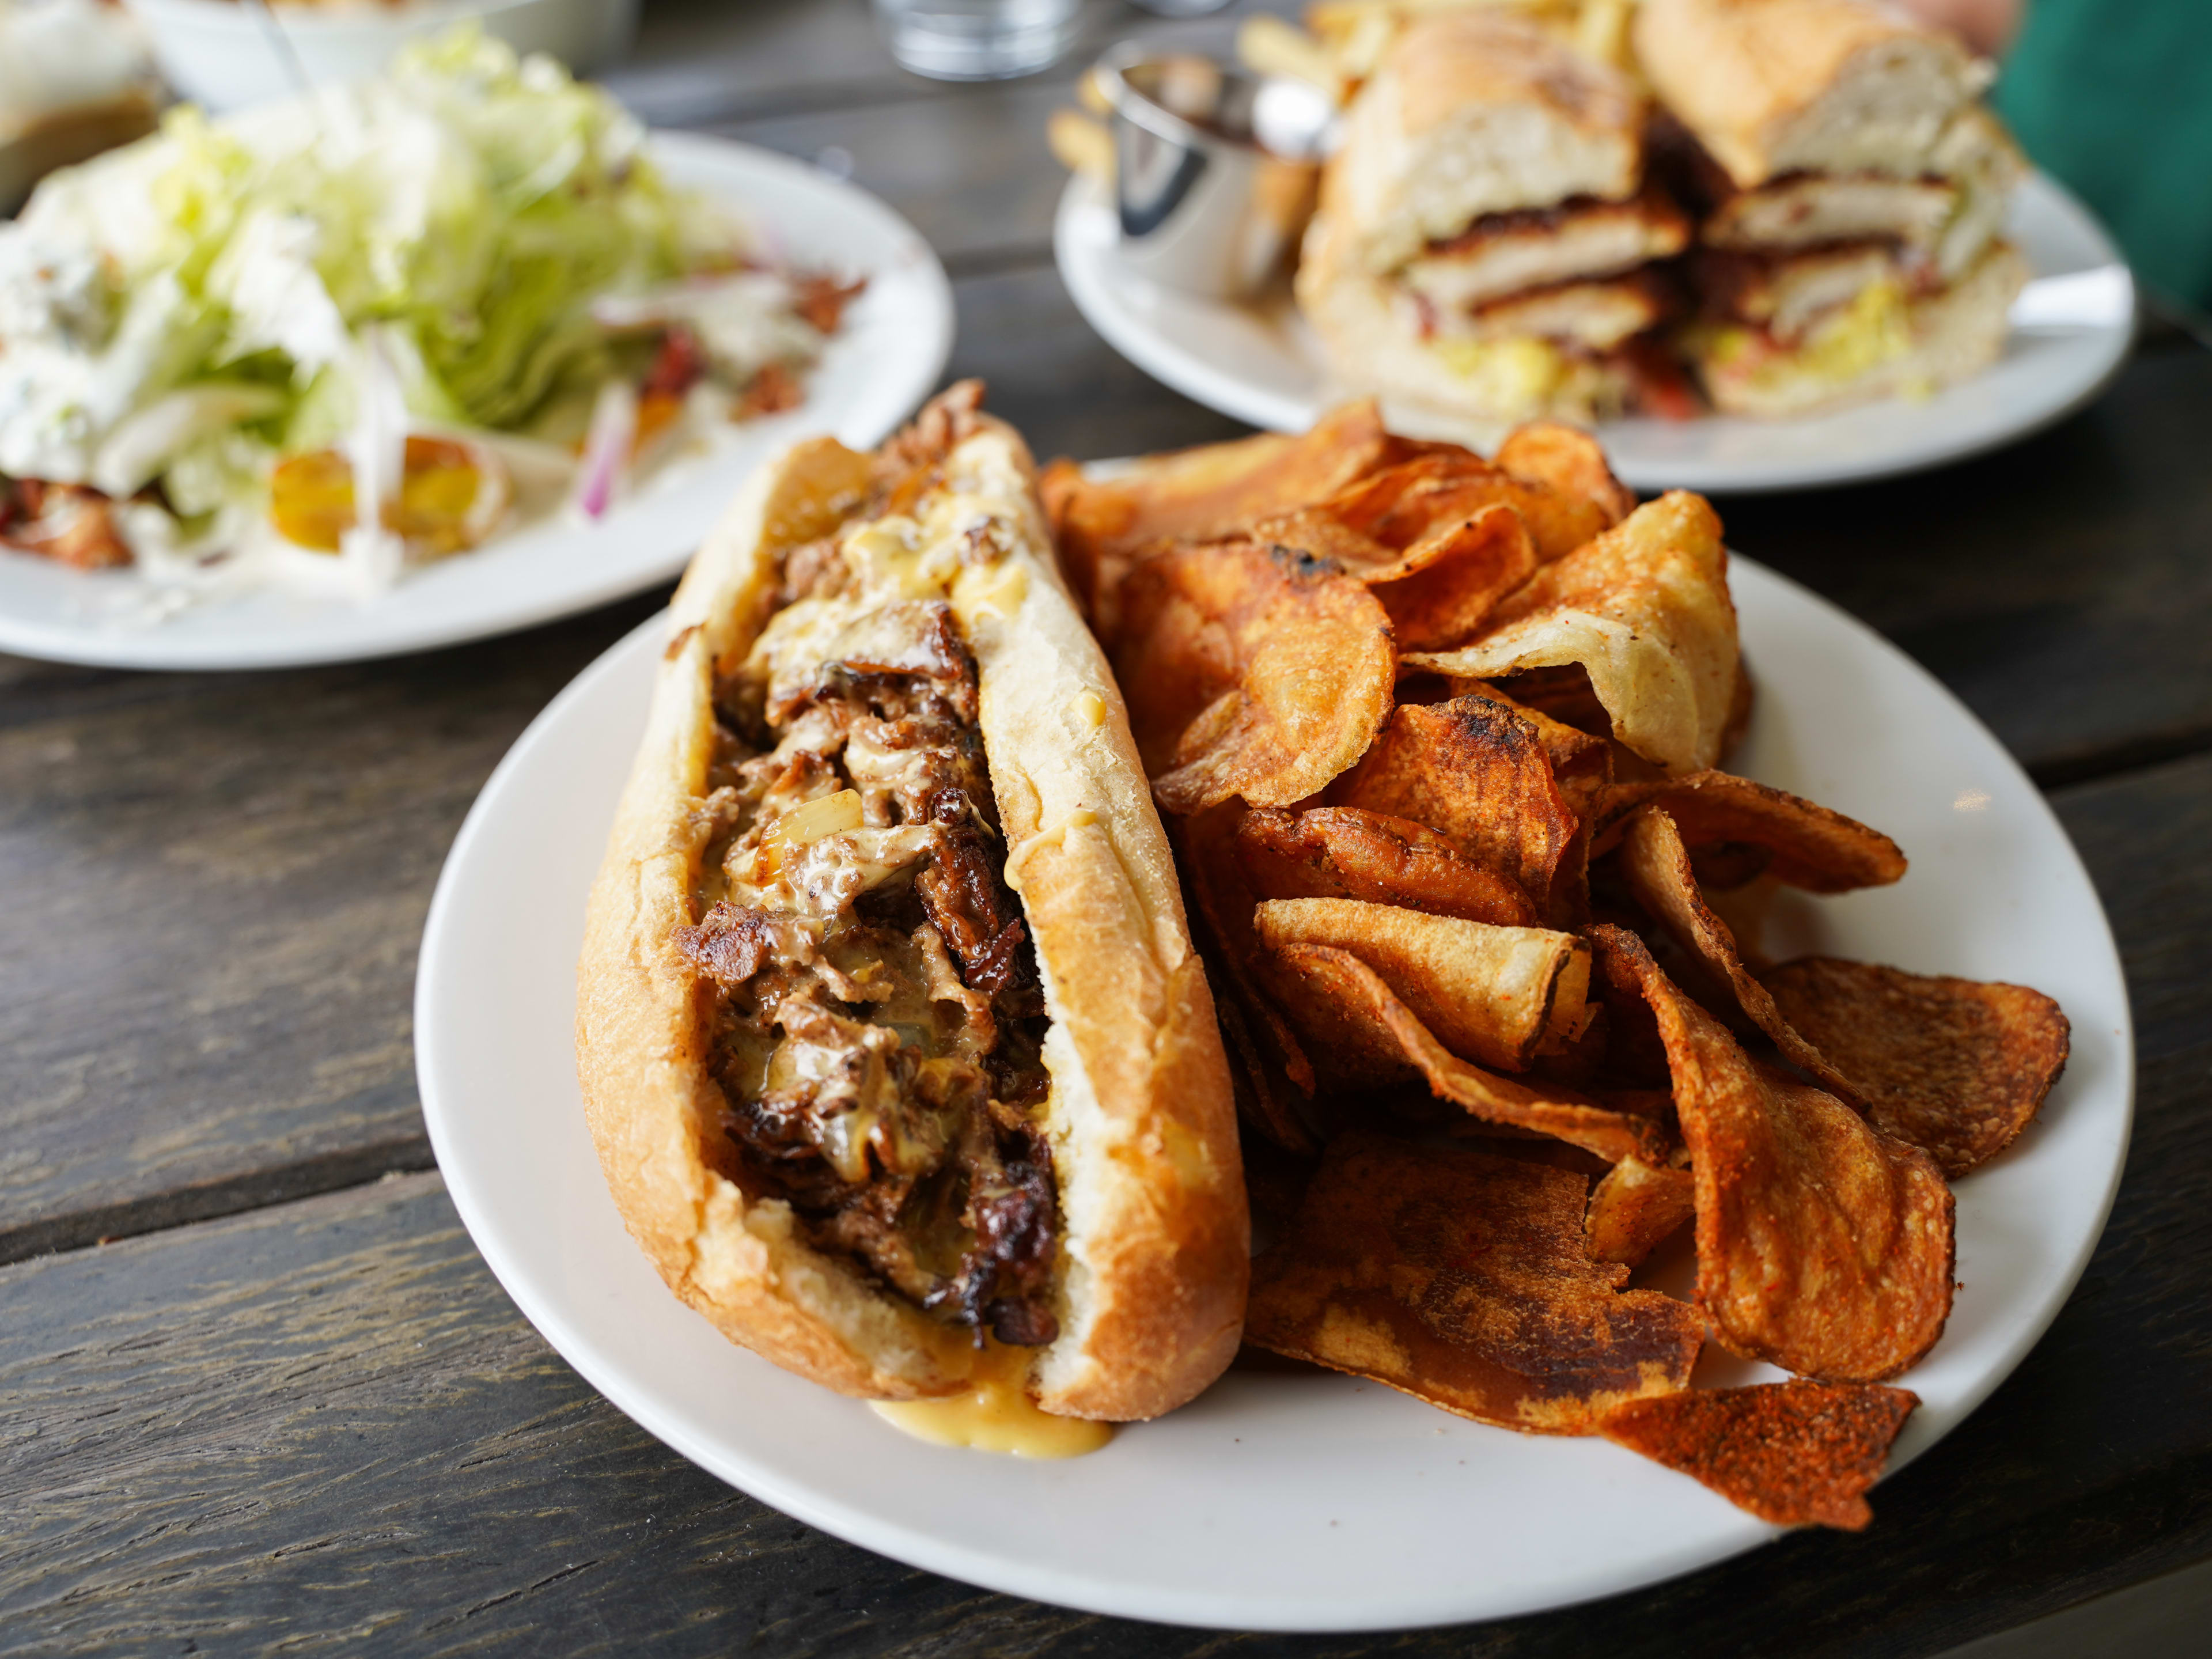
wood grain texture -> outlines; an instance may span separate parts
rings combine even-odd
[[[2144,1069],[2137,1138],[2115,1218],[2082,1285],[2040,1346],[1969,1423],[1875,1496],[1877,1522],[1864,1536],[1801,1534],[1694,1577],[1585,1607],[1476,1627],[1379,1638],[1274,1638],[1164,1630],[993,1596],[870,1556],[785,1519],[682,1463],[596,1398],[524,1325],[468,1246],[434,1176],[416,1176],[1,1270],[0,1654],[371,1650],[381,1653],[771,1654],[1128,1656],[1411,1654],[1663,1659],[1694,1631],[1699,1651],[1721,1656],[1923,1655],[2196,1560],[2212,1549],[2212,1237],[2201,1222],[2212,1128],[2202,1109],[2212,1050],[2197,964],[2212,919],[2212,868],[2176,853],[2212,837],[2212,757],[2069,793],[2063,812],[2109,896],[2142,1021]]]
[[[2205,642],[2212,602],[2212,477],[2204,463],[2205,434],[2212,432],[2212,352],[2183,343],[2136,356],[2099,403],[2046,433],[2006,451],[1924,475],[1841,490],[1719,501],[1731,545],[1804,581],[1882,631],[1942,678],[2048,786],[2212,746],[2212,652]]]
[[[0,660],[0,1261],[428,1164],[414,1089],[410,1011],[416,946],[434,878],[461,817],[500,755],[556,690],[653,605],[635,600],[562,625],[407,661],[249,676],[133,675]]]

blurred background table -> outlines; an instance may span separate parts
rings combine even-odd
[[[2212,1558],[2212,352],[2154,326],[2116,386],[2091,410],[2008,452],[1888,485],[1720,503],[1732,544],[1835,599],[1927,664],[1990,725],[2051,796],[2105,896],[2130,973],[2142,1065],[2135,1144],[2112,1224],[2079,1290],[2040,1346],[1973,1419],[1881,1492],[1867,1535],[1801,1534],[1698,1576],[1596,1604],[1495,1625],[1392,1637],[1283,1639],[1166,1631],[990,1595],[852,1549],[722,1486],[647,1437],[580,1381],[521,1319],[471,1248],[434,1173],[414,1092],[410,1012],[416,947],[434,877],[464,812],[501,752],[563,683],[664,599],[659,592],[531,633],[397,661],[268,675],[131,675],[0,658],[0,1653],[276,1652],[1053,1654],[1935,1655]],[[1107,456],[1227,437],[1239,430],[1125,364],[1077,316],[1051,264],[1049,216],[1063,177],[1042,138],[1082,58],[1030,81],[953,88],[901,75],[873,40],[864,0],[654,0],[634,59],[610,80],[648,121],[720,132],[813,160],[883,195],[934,241],[955,281],[961,330],[951,374],[978,374],[1042,455]],[[1095,0],[1090,23],[1099,42],[1156,21]],[[2107,1632],[2134,1601],[2075,1615]]]

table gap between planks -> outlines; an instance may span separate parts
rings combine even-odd
[[[1695,1635],[1714,1654],[1926,1654],[2212,1555],[2212,1237],[2197,1195],[2212,1170],[2212,992],[2201,943],[2212,927],[2212,353],[2165,336],[2148,341],[2099,405],[2013,450],[1909,480],[1816,495],[1720,501],[1732,544],[1826,594],[1893,637],[1959,692],[2050,791],[2111,909],[2134,995],[2142,1062],[2136,1140],[2110,1231],[2054,1330],[1987,1406],[1880,1495],[1868,1536],[1798,1536],[1690,1578],[1582,1608],[1446,1632],[1322,1640],[1170,1632],[987,1594],[867,1555],[780,1516],[686,1465],[598,1399],[523,1322],[473,1252],[431,1170],[413,1085],[410,1007],[416,948],[433,880],[465,811],[501,753],[554,691],[665,598],[661,591],[531,632],[401,660],[265,675],[131,674],[0,660],[0,1654],[319,1650],[845,1653],[1663,1654]],[[846,170],[916,222],[954,274],[961,328],[951,374],[978,375],[1041,453],[1097,457],[1212,441],[1243,428],[1159,387],[1091,334],[1051,270],[1048,225],[1061,179],[1041,139],[1075,71],[976,88],[902,76],[876,48],[860,0],[769,0],[740,8],[662,3],[614,85],[648,121],[721,132]],[[1095,40],[1159,24],[1119,6],[1093,9]]]

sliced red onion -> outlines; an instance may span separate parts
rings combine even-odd
[[[638,407],[636,391],[627,382],[617,379],[603,386],[595,402],[580,462],[574,499],[574,507],[586,518],[596,520],[605,515],[626,478],[637,431]]]

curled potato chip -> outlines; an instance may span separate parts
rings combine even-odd
[[[1736,1352],[1829,1381],[1877,1382],[1905,1370],[1935,1345],[1948,1317],[1953,1292],[1954,1198],[1928,1154],[1875,1131],[1839,1100],[1746,1056],[1723,1025],[1673,986],[1635,936],[1616,927],[1596,927],[1589,934],[1598,954],[1635,979],[1655,1017],[1673,1069],[1675,1108],[1695,1176],[1698,1297],[1723,1343]]]
[[[1863,1495],[1879,1476],[1897,1433],[1920,1401],[1911,1391],[1892,1387],[1796,1380],[1726,1389],[1697,1389],[1626,1403],[1607,1413],[1597,1430],[1606,1438],[1696,1480],[1762,1520],[1781,1526],[1820,1525],[1859,1531],[1872,1519]]]
[[[1230,1061],[1234,1096],[1241,1115],[1272,1144],[1295,1153],[1311,1155],[1319,1148],[1297,1108],[1284,1059],[1264,1049],[1244,1001],[1231,991],[1226,991],[1216,1000],[1216,1012]],[[1218,974],[1218,961],[1207,964]]]
[[[1366,588],[1330,564],[1272,553],[1248,541],[1173,549],[1144,562],[1127,582],[1124,631],[1114,659],[1138,744],[1159,799],[1171,812],[1188,814],[1238,795],[1253,805],[1287,805],[1316,792],[1360,758],[1390,711],[1396,659],[1387,617]]]
[[[1863,1105],[1862,1091],[1783,1015],[1770,991],[1745,968],[1731,931],[1707,903],[1700,892],[1689,854],[1674,822],[1662,805],[1639,807],[1630,817],[1620,846],[1620,866],[1637,901],[1705,971],[1718,994],[1729,998],[1745,1018],[1773,1041],[1782,1054],[1849,1104]]]
[[[1526,490],[1469,454],[1463,460],[1480,472],[1470,472],[1445,456],[1427,457],[1371,475],[1329,500],[1257,523],[1249,532],[1255,539],[1335,559],[1373,589],[1390,615],[1402,649],[1435,649],[1455,644],[1474,632],[1499,600],[1533,574],[1540,561],[1525,520],[1511,500]]]
[[[1413,820],[1443,834],[1477,864],[1501,872],[1540,904],[1547,907],[1553,880],[1582,822],[1557,783],[1541,736],[1534,726],[1497,701],[1471,696],[1434,705],[1401,704],[1358,766],[1329,789],[1328,803]]]
[[[1275,952],[1290,945],[1322,945],[1350,951],[1373,969],[1453,1053],[1503,1070],[1525,1071],[1541,1048],[1564,1048],[1588,1022],[1589,949],[1573,935],[1530,927],[1504,927],[1348,898],[1297,898],[1262,902],[1253,914],[1253,928],[1261,943]]]
[[[1581,1435],[1620,1403],[1683,1389],[1703,1338],[1703,1321],[1690,1306],[1653,1291],[1620,1289],[1628,1270],[1588,1260],[1579,1225],[1588,1182],[1583,1175],[1466,1148],[1425,1146],[1357,1133],[1331,1143],[1287,1236],[1255,1261],[1245,1340],[1268,1351],[1369,1377],[1467,1418],[1529,1431]]]
[[[1384,605],[1402,650],[1442,649],[1455,645],[1474,633],[1504,596],[1523,583],[1538,565],[1534,546],[1521,517],[1507,506],[1487,507],[1463,521],[1449,524],[1412,547],[1388,566],[1353,568]]]
[[[2033,1118],[2066,1064],[2069,1048],[2069,1023],[2056,1002],[2035,990],[2013,985],[1916,975],[1875,964],[1813,957],[1769,970],[1761,976],[1783,1015],[1812,1038],[1860,1086],[1869,1118],[1884,1133],[1927,1151],[1949,1178],[1961,1176],[2003,1150]]]
[[[1541,484],[1567,499],[1586,502],[1595,509],[1600,523],[1581,539],[1586,540],[1626,519],[1637,505],[1634,495],[1612,472],[1601,445],[1589,432],[1554,422],[1535,422],[1516,428],[1508,435],[1492,456],[1495,466],[1523,483]]]
[[[1072,461],[1057,460],[1043,471],[1038,483],[1067,578],[1099,637],[1111,650],[1119,634],[1121,584],[1149,548],[1177,538],[1213,540],[1233,536],[1257,520],[1328,497],[1397,456],[1403,446],[1383,428],[1377,405],[1371,399],[1340,405],[1302,436],[1267,434],[1148,458],[1099,478]]]
[[[1261,898],[1340,897],[1410,907],[1436,915],[1507,927],[1534,926],[1539,919],[1535,905],[1513,880],[1468,860],[1446,837],[1410,820],[1346,806],[1297,811],[1258,808],[1247,815],[1237,830],[1237,854],[1255,892]]]
[[[1717,518],[1703,498],[1676,490],[1647,504],[1601,537],[1545,568],[1500,603],[1474,640],[1452,652],[1409,654],[1408,664],[1456,677],[1493,678],[1531,668],[1582,665],[1620,743],[1671,774],[1711,768],[1717,761],[1736,686],[1739,645]]]
[[[1547,1135],[1583,1148],[1611,1164],[1633,1156],[1655,1164],[1667,1161],[1673,1143],[1665,1125],[1650,1117],[1599,1106],[1565,1088],[1529,1086],[1480,1069],[1453,1054],[1395,995],[1383,978],[1352,952],[1337,947],[1292,943],[1274,950],[1272,982],[1304,1028],[1316,1034],[1316,1048],[1362,1079],[1396,1080],[1414,1068],[1436,1096],[1486,1121]]]
[[[1592,1259],[1633,1267],[1643,1261],[1652,1250],[1691,1219],[1694,1212],[1694,1179],[1689,1170],[1631,1158],[1616,1164],[1592,1190],[1584,1219],[1585,1243]]]
[[[1620,837],[1631,814],[1647,803],[1662,805],[1695,860],[1709,849],[1733,846],[1764,848],[1769,855],[1764,871],[1784,884],[1817,893],[1836,893],[1894,883],[1905,874],[1908,861],[1891,838],[1837,811],[1750,779],[1710,769],[1674,779],[1613,785],[1608,791],[1595,834],[1593,855],[1605,852]]]

